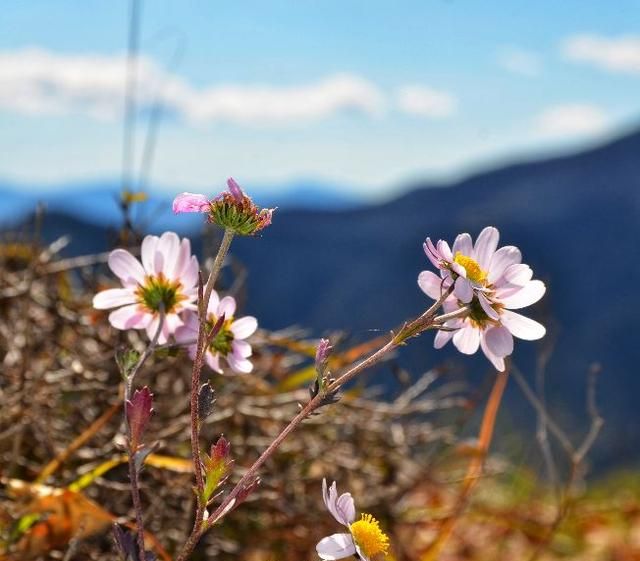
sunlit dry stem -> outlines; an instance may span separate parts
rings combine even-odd
[[[461,490],[451,515],[444,520],[435,539],[423,555],[420,561],[436,561],[450,538],[459,519],[463,514],[472,492],[482,473],[486,456],[488,452],[492,439],[498,412],[507,383],[509,374],[507,369],[505,372],[497,372],[496,376],[483,416],[479,433],[477,446],[478,454],[474,455],[467,469],[462,485]]]
[[[189,557],[203,534],[235,507],[235,502],[239,494],[256,479],[258,470],[273,454],[282,443],[310,414],[323,405],[328,394],[332,394],[360,373],[376,364],[392,351],[404,343],[406,338],[416,336],[430,328],[435,322],[436,313],[453,289],[450,287],[433,305],[420,316],[414,320],[404,324],[399,333],[406,329],[410,326],[411,334],[400,338],[392,333],[391,339],[379,349],[347,370],[325,389],[310,400],[278,435],[246,472],[213,513],[204,521],[197,519],[192,532],[179,555],[176,561],[186,561]],[[462,310],[457,310],[455,314],[462,314]],[[439,318],[446,318],[449,314],[445,314]]]

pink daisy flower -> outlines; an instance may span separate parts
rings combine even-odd
[[[120,279],[123,287],[105,290],[95,295],[93,299],[93,306],[98,309],[107,309],[116,308],[109,316],[109,321],[113,327],[123,330],[130,329],[145,329],[150,339],[157,333],[162,310],[164,317],[162,328],[157,341],[163,345],[183,322],[181,315],[185,310],[196,310],[198,274],[199,268],[197,258],[191,254],[190,240],[186,238],[181,240],[175,232],[166,232],[159,237],[150,235],[145,237],[141,246],[141,262],[126,250],[116,249],[110,253],[108,264],[113,273]]]
[[[224,321],[220,330],[213,339],[205,355],[205,359],[210,368],[216,372],[222,374],[221,358],[224,358],[229,367],[236,373],[247,373],[252,371],[254,365],[248,359],[252,354],[251,345],[245,340],[256,331],[258,324],[256,318],[249,316],[235,319],[236,301],[232,296],[225,296],[221,300],[216,292],[212,291],[208,307],[208,313],[206,326],[209,331],[215,326],[219,318],[224,314]],[[185,318],[184,324],[176,332],[175,336],[177,341],[181,343],[189,344],[189,352],[191,359],[195,358],[199,326],[199,321],[196,313],[189,313]]]
[[[458,350],[465,354],[474,354],[479,347],[499,372],[505,369],[504,358],[511,355],[514,346],[513,337],[528,340],[536,340],[545,336],[546,330],[540,323],[512,311],[529,306],[541,299],[547,289],[541,280],[532,280],[533,273],[530,267],[521,263],[522,257],[520,250],[514,246],[505,246],[498,249],[499,233],[495,227],[487,227],[480,233],[474,245],[469,234],[465,233],[458,235],[451,249],[446,241],[440,240],[435,246],[428,237],[423,247],[428,258],[441,271],[439,276],[430,271],[422,271],[418,278],[418,285],[428,296],[436,300],[454,283],[454,289],[443,305],[445,313],[452,312],[465,305],[470,307],[470,312],[466,317],[449,320],[443,325],[452,331],[438,331],[433,345],[439,349],[451,339]]]

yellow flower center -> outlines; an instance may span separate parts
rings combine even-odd
[[[182,285],[179,281],[170,281],[161,273],[156,276],[146,276],[144,285],[139,285],[136,290],[136,294],[139,304],[148,311],[152,313],[160,312],[161,307],[165,314],[173,313],[180,302],[187,298],[181,293]]]
[[[387,554],[389,546],[389,537],[381,530],[378,522],[374,517],[369,514],[362,514],[361,519],[353,523],[350,527],[351,533],[356,543],[362,551],[368,558],[381,553]]]
[[[477,261],[469,257],[464,255],[457,251],[454,257],[454,262],[462,266],[465,270],[467,274],[467,278],[477,284],[486,284],[487,278],[487,273],[483,271]]]

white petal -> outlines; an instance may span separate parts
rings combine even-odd
[[[161,253],[163,257],[162,262],[162,267],[161,271],[169,278],[173,280],[173,276],[176,262],[178,260],[180,251],[180,240],[176,233],[172,232],[164,232],[160,238],[157,248],[157,252]]]
[[[467,233],[462,233],[457,236],[453,244],[452,251],[454,255],[458,252],[465,256],[472,256],[473,246],[471,236]]]
[[[508,309],[518,309],[526,307],[533,304],[542,298],[546,291],[546,288],[543,282],[539,280],[532,280],[514,294],[505,298],[501,298],[501,302],[504,307]]]
[[[339,533],[324,538],[316,545],[316,550],[320,558],[327,561],[333,561],[354,555],[357,552],[351,535],[347,533]]]
[[[453,255],[450,248],[448,244],[445,240],[439,240],[437,244],[437,249],[438,253],[442,256],[444,260],[449,262],[453,260]]]
[[[143,329],[153,317],[139,308],[138,305],[128,305],[120,308],[110,313],[109,317],[109,321],[113,327],[124,330],[129,329]]]
[[[221,367],[219,362],[220,358],[218,354],[214,354],[210,352],[206,352],[205,359],[209,367],[214,371],[220,374],[223,374],[223,371]]]
[[[469,355],[473,354],[478,350],[480,339],[480,331],[478,328],[468,325],[455,332],[453,336],[453,342],[456,347],[461,353]]]
[[[505,363],[503,357],[499,357],[492,352],[488,347],[486,343],[486,332],[482,332],[480,340],[480,345],[482,350],[485,355],[497,370],[501,372],[505,371]]]
[[[211,314],[217,318],[218,317],[218,308],[220,301],[218,293],[214,290],[212,290],[209,301],[208,306],[208,314]]]
[[[216,317],[220,317],[223,313],[226,319],[231,319],[235,313],[236,307],[236,303],[234,298],[230,296],[226,296],[221,299],[217,307]]]
[[[144,283],[145,272],[139,261],[127,251],[122,249],[116,249],[109,254],[108,260],[108,264],[113,273],[121,279],[127,286]]]
[[[356,517],[356,513],[354,501],[350,493],[343,493],[336,502],[335,507],[336,510],[340,516],[343,525],[347,526],[352,523],[353,523]]]
[[[496,320],[499,318],[499,314],[492,308],[490,303],[488,299],[482,293],[478,293],[477,296],[483,310],[487,315],[491,319]]]
[[[455,331],[438,331],[434,339],[434,348],[439,349],[443,347],[454,335]]]
[[[128,289],[107,289],[96,294],[93,299],[93,307],[97,309],[107,309],[136,303],[137,299],[132,289]]]
[[[485,331],[485,342],[490,351],[499,357],[509,356],[513,351],[514,346],[513,337],[508,329],[502,325],[498,327],[491,327]]]
[[[491,285],[502,275],[509,266],[520,263],[522,256],[520,250],[514,246],[505,246],[498,249],[493,255],[489,267],[488,281]]]
[[[191,289],[195,287],[196,289],[195,293],[197,299],[197,288],[198,282],[199,264],[196,256],[191,256],[189,261],[183,270],[182,274],[180,279],[182,284],[185,291],[189,291]]]
[[[141,259],[145,272],[152,275],[156,273],[155,264],[156,247],[159,241],[158,236],[148,235],[143,239],[141,246]]]
[[[533,273],[532,269],[528,265],[522,264],[515,264],[508,267],[504,272],[501,279],[496,284],[496,286],[505,285],[509,285],[524,286],[532,279]]]
[[[191,255],[191,246],[189,238],[185,238],[180,241],[178,255],[175,261],[172,269],[170,278],[175,279],[181,279],[183,273],[189,264]]]
[[[473,290],[470,281],[462,277],[458,277],[455,282],[454,295],[461,301],[466,304],[472,301],[473,295]]]
[[[501,316],[501,322],[514,336],[524,340],[536,340],[541,338],[546,334],[546,330],[544,326],[536,321],[509,310],[503,310]]]
[[[258,325],[257,318],[250,316],[246,316],[237,320],[236,320],[231,324],[230,329],[236,339],[244,339],[248,337],[253,334],[256,330]]]
[[[248,373],[253,370],[253,366],[252,362],[244,358],[236,358],[233,354],[229,354],[225,357],[231,369],[238,373]]]
[[[475,259],[483,270],[488,270],[491,259],[497,247],[499,239],[499,231],[494,227],[487,227],[482,230],[477,239],[474,248],[474,257]]]
[[[418,286],[426,295],[437,301],[450,283],[447,279],[442,279],[437,275],[430,271],[422,271],[418,277]]]

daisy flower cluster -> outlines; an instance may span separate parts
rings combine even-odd
[[[363,561],[369,561],[374,557],[380,554],[387,555],[389,547],[389,538],[381,529],[379,523],[372,515],[363,513],[360,519],[356,521],[356,511],[354,501],[350,493],[345,493],[338,495],[336,481],[328,488],[326,480],[323,479],[322,491],[325,505],[336,521],[348,529],[348,533],[336,533],[322,539],[315,547],[320,559],[332,561],[356,555]]]
[[[435,337],[434,346],[439,349],[451,340],[461,353],[472,355],[480,348],[498,371],[505,371],[505,358],[512,353],[514,345],[513,337],[528,340],[542,339],[546,331],[543,325],[512,310],[520,309],[533,304],[542,298],[547,288],[542,281],[532,279],[533,273],[530,267],[522,262],[521,250],[514,246],[505,246],[498,248],[499,232],[495,227],[485,227],[474,243],[468,232],[457,236],[451,248],[445,240],[440,240],[435,244],[428,237],[423,247],[427,256],[440,275],[427,271],[421,272],[418,278],[418,285],[429,297],[438,300],[446,290],[452,291],[443,304],[444,313],[453,312],[463,307],[469,307],[468,315],[446,321]]]
[[[180,239],[175,232],[166,232],[159,236],[147,235],[141,245],[141,260],[137,259],[129,252],[120,248],[112,251],[108,259],[108,266],[119,279],[123,287],[104,290],[96,294],[93,299],[93,306],[98,309],[114,309],[109,315],[109,323],[119,330],[144,329],[151,340],[158,333],[157,344],[166,344],[173,337],[177,342],[188,346],[191,356],[195,355],[198,326],[197,301],[199,264],[196,256],[191,254],[191,245],[188,238]],[[257,319],[249,316],[235,319],[236,303],[233,297],[227,296],[221,299],[214,290],[210,299],[206,326],[211,330],[223,313],[225,318],[221,328],[212,341],[205,356],[210,367],[217,372],[223,373],[222,358],[232,371],[239,373],[250,372],[253,364],[248,360],[252,353],[251,345],[245,340],[257,330]]]

